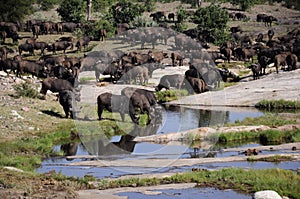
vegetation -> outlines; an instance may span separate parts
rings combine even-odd
[[[272,162],[276,162],[276,163],[284,161],[291,161],[292,159],[293,158],[289,156],[273,155],[275,156],[271,156],[262,158],[257,158],[253,156],[252,156],[248,158],[247,157],[247,161],[252,161],[250,162],[259,161]]]
[[[43,10],[49,10],[53,8],[55,7],[53,6],[60,4],[62,0],[37,0],[37,2],[40,6],[40,9]]]
[[[300,130],[287,131],[267,130],[268,131],[250,132],[243,132],[225,133],[221,133],[218,137],[218,138],[217,142],[223,144],[227,143],[232,142],[247,140],[256,141],[256,140],[263,144],[279,144],[287,142],[296,142],[300,141],[299,138]],[[213,136],[209,139],[213,139],[216,137],[212,135]]]
[[[75,22],[79,22],[84,21],[87,8],[86,1],[82,0],[62,0],[62,1],[58,8],[57,7],[57,12],[58,12],[62,19],[62,21]]]
[[[188,94],[187,90],[167,90],[163,91],[160,91],[156,92],[156,96],[159,103],[162,103],[171,101],[179,99],[180,97],[187,96]]]
[[[0,20],[3,21],[22,21],[25,17],[26,15],[31,14],[32,8],[32,0],[13,0],[15,1],[0,0],[0,5],[1,3],[0,10]]]
[[[35,88],[32,84],[26,82],[19,84],[15,84],[13,87],[16,92],[17,97],[22,97],[37,98],[39,94],[37,90],[37,88]]]
[[[259,102],[255,105],[255,107],[260,109],[275,110],[295,109],[300,109],[300,101],[294,101],[286,100],[280,99],[282,100],[263,100]]]
[[[270,127],[274,127],[279,126],[290,124],[297,124],[297,118],[293,117],[291,118],[287,118],[283,115],[270,113],[266,113],[265,115],[258,117],[252,118],[248,117],[246,118],[242,121],[236,120],[235,123],[231,123],[227,124],[227,126],[231,126],[250,125],[265,125]]]
[[[10,142],[1,143],[0,148],[0,166],[10,166],[22,169],[22,170],[29,171],[33,172],[35,168],[37,168],[41,163],[41,159],[47,157],[55,155],[52,150],[54,145],[65,142],[69,139],[70,131],[71,128],[70,123],[62,123],[55,131],[54,133],[50,134],[46,134],[42,133],[36,137],[28,138],[30,137],[23,137],[14,141]]]
[[[300,187],[298,185],[300,182],[300,176],[292,171],[277,169],[251,170],[247,170],[235,168],[229,168],[225,169],[212,171],[205,170],[201,170],[194,172],[186,172],[182,174],[176,174],[170,177],[158,178],[144,178],[146,179],[134,178],[113,180],[109,181],[105,180],[99,180],[99,188],[102,189],[122,187],[135,186],[146,186],[162,184],[177,183],[189,183],[194,182],[200,187],[209,187],[207,186],[215,187],[221,189],[231,189],[240,190],[249,193],[253,193],[257,191],[264,190],[274,190],[280,194],[288,197],[300,199],[299,198]],[[230,183],[227,182],[230,180]]]
[[[228,20],[229,22],[228,12],[224,9],[221,8],[220,5],[212,4],[207,7],[201,8],[200,8],[196,11],[193,17],[193,22],[198,25],[197,26],[199,33],[204,38],[200,38],[208,42],[219,44],[223,43],[227,40],[229,36],[226,34],[227,24]]]
[[[124,23],[129,23],[135,19],[136,17],[141,16],[144,11],[144,9],[142,5],[133,3],[130,1],[126,0],[122,0],[110,7],[109,12],[115,24]]]
[[[230,1],[233,5],[237,5],[241,8],[240,9],[244,11],[248,9],[252,6],[254,5],[255,1],[251,0],[232,0]]]

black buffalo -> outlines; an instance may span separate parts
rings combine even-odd
[[[68,90],[73,91],[75,90],[72,84],[72,83],[67,80],[59,79],[51,77],[48,77],[42,81],[42,87],[40,91],[42,94],[46,95],[47,91],[50,90],[52,92],[59,92],[64,90]]]
[[[127,97],[122,95],[116,95],[106,92],[107,93],[100,94],[97,98],[97,104],[98,110],[97,108],[98,116],[99,120],[103,120],[102,115],[104,109],[108,110],[110,112],[119,112],[122,120],[124,123],[125,119],[125,113],[128,113],[127,108],[128,110],[128,103],[127,105],[125,104],[129,102],[128,101]]]
[[[76,101],[80,101],[80,96],[75,94],[75,92],[68,90],[61,90],[63,91],[59,91],[59,102],[63,108],[65,113],[65,117],[68,118],[69,116],[69,114],[72,119],[75,119],[76,117],[77,111],[78,113],[77,105]]]

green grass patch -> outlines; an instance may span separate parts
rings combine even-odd
[[[267,131],[251,132],[245,132],[247,131],[228,133],[223,133],[219,134],[217,141],[218,144],[223,144],[230,143],[238,141],[238,142],[243,141],[251,140],[252,141],[257,141],[265,145],[274,144],[278,144],[292,142],[298,142],[299,141],[300,130],[285,131],[269,130],[265,130]],[[214,139],[215,141],[216,137],[212,135],[212,136],[207,139],[209,140]]]
[[[32,171],[40,165],[42,161],[42,158],[44,158],[55,155],[60,155],[53,152],[53,146],[59,143],[61,143],[69,139],[70,131],[57,131],[56,133],[50,134],[39,135],[39,137],[23,138],[10,142],[1,143],[0,148],[0,166],[10,166],[18,168],[27,171]]]
[[[238,120],[237,120],[233,123],[229,123],[225,125],[228,126],[239,126],[243,125],[247,126],[254,125],[265,125],[270,127],[274,127],[279,126],[290,124],[297,124],[297,122],[296,118],[287,118],[282,115],[274,113],[266,113],[265,115],[258,117],[253,118],[247,117],[242,121]]]
[[[83,83],[88,82],[96,79],[94,78],[96,77],[81,77],[79,81],[81,82],[79,83]]]
[[[259,102],[254,106],[259,109],[272,110],[278,110],[295,109],[300,109],[300,101],[296,101],[286,100],[280,99],[282,100],[263,100]]]
[[[248,158],[247,157],[247,161],[253,162],[258,161],[273,162],[278,163],[284,161],[291,161],[292,159],[292,157],[288,156],[274,155],[274,156],[259,158],[252,156]]]
[[[156,96],[159,103],[162,103],[171,101],[179,99],[181,97],[186,96],[188,95],[188,91],[186,90],[179,90],[175,89],[177,90],[170,90],[160,91],[156,92]]]
[[[233,86],[238,84],[238,82],[224,82],[223,85],[224,88]]]

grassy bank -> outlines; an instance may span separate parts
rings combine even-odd
[[[296,109],[300,109],[300,101],[294,101],[286,100],[280,99],[282,100],[263,100],[259,102],[255,105],[255,107],[263,110],[285,110]]]
[[[233,168],[232,168],[213,171],[203,170],[195,172],[188,172],[181,174],[176,174],[170,177],[160,178],[149,178],[143,179],[137,178],[133,178],[122,180],[110,180],[112,181],[103,180],[99,181],[99,187],[97,188],[104,189],[122,187],[127,187],[146,186],[163,184],[176,183],[188,183],[192,182],[197,183],[199,187],[213,187],[221,189],[232,189],[241,191],[251,193],[262,190],[275,190],[281,195],[287,196],[295,199],[300,198],[300,187],[298,186],[300,182],[300,178],[299,174],[289,171],[278,169],[250,170],[248,170]]]
[[[255,141],[260,143],[264,145],[274,144],[278,144],[294,142],[299,142],[300,140],[300,130],[284,131],[270,130],[266,130],[268,131],[254,132],[241,132],[227,133],[223,133],[219,134],[217,139],[217,144],[224,144],[237,142],[246,141]],[[208,139],[215,139],[213,135],[212,137]]]

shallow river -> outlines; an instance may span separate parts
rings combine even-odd
[[[96,155],[98,160],[114,160],[123,159],[129,161],[141,159],[168,159],[176,161],[179,158],[198,158],[205,157],[212,154],[212,157],[245,156],[237,152],[222,152],[221,148],[213,149],[214,147],[205,150],[192,147],[187,143],[181,143],[174,145],[167,145],[148,143],[138,143],[131,141],[133,136],[141,136],[182,131],[207,126],[222,126],[229,122],[240,121],[247,117],[257,117],[264,114],[256,109],[244,109],[229,111],[210,111],[206,110],[180,107],[163,108],[162,120],[159,124],[149,127],[135,129],[131,132],[129,137],[125,136],[113,136],[108,142],[98,137],[96,137],[87,141],[82,138],[81,143],[72,143],[62,146],[55,146],[53,151],[64,151],[66,155],[86,155]],[[86,175],[92,175],[99,179],[108,177],[113,178],[131,174],[145,174],[170,172],[174,173],[179,172],[189,171],[195,168],[214,170],[229,167],[234,167],[258,169],[271,168],[279,168],[292,170],[296,171],[300,166],[300,162],[294,162],[290,161],[277,163],[263,162],[227,162],[221,163],[199,164],[191,166],[177,167],[168,166],[146,167],[116,167],[73,166],[67,165],[70,163],[84,161],[84,159],[66,159],[65,157],[51,158],[43,160],[41,167],[36,170],[39,174],[53,170],[69,176],[73,176],[82,177]],[[251,198],[251,196],[238,193],[234,191],[230,190],[223,191],[210,188],[201,189],[197,187],[184,190],[160,190],[161,194],[154,196],[156,197],[132,192],[117,194],[120,196],[127,196],[130,198],[172,198],[192,198],[196,196],[202,196],[206,198],[222,198],[226,197],[233,198]],[[236,147],[243,147],[245,148],[259,146],[259,143],[238,144],[237,142]],[[262,154],[274,153],[278,153],[278,150],[273,152],[262,152]],[[280,153],[286,153],[283,149]]]

